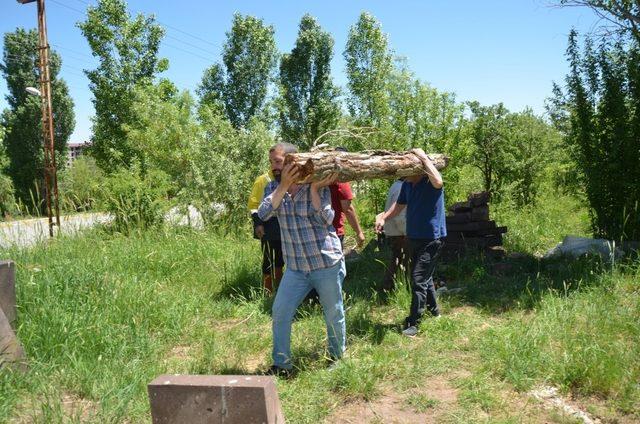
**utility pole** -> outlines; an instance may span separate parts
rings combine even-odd
[[[60,221],[58,197],[57,171],[54,145],[54,128],[51,97],[51,85],[49,65],[49,47],[47,35],[45,8],[44,0],[16,0],[22,4],[31,3],[37,1],[39,43],[38,47],[39,53],[40,87],[40,92],[42,115],[42,126],[44,145],[44,172],[46,204],[49,223],[49,231],[50,237],[54,237],[54,232],[53,211],[55,211],[56,220],[55,224],[60,228]]]

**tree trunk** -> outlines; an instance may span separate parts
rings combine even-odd
[[[344,182],[358,180],[381,178],[397,178],[425,174],[425,169],[419,158],[413,152],[394,152],[377,150],[379,151],[365,151],[356,153],[337,151],[321,151],[302,153],[287,154],[285,158],[285,164],[294,163],[300,167],[299,185],[319,180],[333,173],[338,173],[338,181]],[[441,154],[430,154],[429,156],[438,170],[443,169],[447,165],[449,158]]]

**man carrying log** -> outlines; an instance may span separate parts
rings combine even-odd
[[[411,150],[421,161],[426,171],[426,175],[408,176],[403,184],[398,198],[388,211],[379,214],[376,218],[375,228],[377,232],[382,231],[386,219],[394,217],[406,208],[406,228],[412,254],[412,299],[409,316],[405,320],[403,334],[413,338],[418,332],[418,326],[426,309],[435,317],[440,316],[433,280],[433,275],[442,245],[441,239],[447,236],[445,216],[445,207],[443,181],[441,175],[431,160],[421,148]]]
[[[269,370],[270,374],[286,376],[290,375],[293,367],[290,348],[292,322],[297,308],[312,288],[317,290],[323,309],[327,331],[330,359],[334,361],[342,357],[346,343],[346,332],[342,293],[342,285],[346,272],[341,244],[332,224],[335,213],[331,206],[331,196],[328,186],[336,181],[336,175],[326,176],[320,180],[305,184],[296,184],[299,178],[300,168],[291,162],[282,168],[280,183],[273,181],[265,188],[265,197],[258,209],[258,217],[264,221],[277,216],[280,225],[284,260],[287,266],[272,308],[273,349],[272,353],[273,365]]]

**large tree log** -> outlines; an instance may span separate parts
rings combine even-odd
[[[319,180],[333,173],[337,173],[339,181],[344,182],[358,180],[381,178],[397,178],[425,174],[425,169],[419,158],[411,151],[403,152],[379,151],[348,152],[336,151],[319,151],[304,153],[287,154],[285,158],[285,164],[294,163],[300,167],[300,174],[298,183],[302,184]],[[441,154],[428,154],[437,169],[443,169],[447,165],[449,158]]]

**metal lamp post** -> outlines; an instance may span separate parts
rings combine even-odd
[[[42,120],[44,147],[44,167],[45,193],[49,223],[49,232],[51,238],[54,235],[53,224],[52,202],[55,211],[56,221],[55,225],[60,226],[56,162],[54,146],[54,130],[51,95],[51,83],[49,67],[49,46],[47,36],[45,9],[44,0],[16,0],[22,4],[37,2],[39,43],[38,48],[39,52],[40,90],[28,86],[27,90],[30,94],[37,95],[41,98]]]

